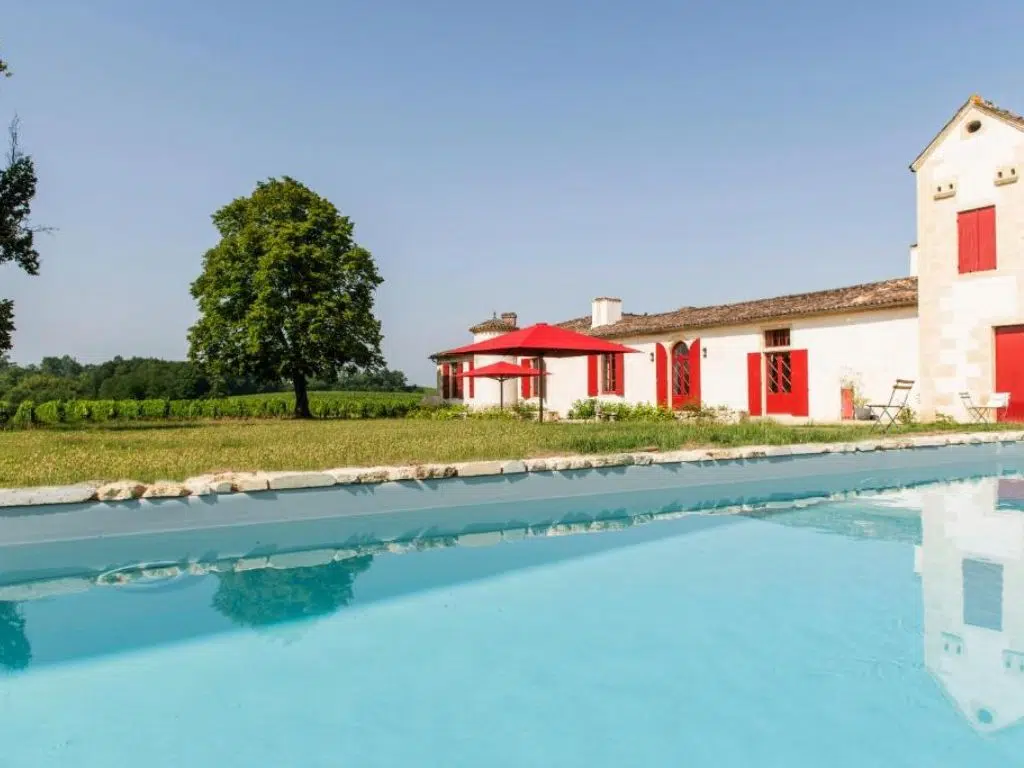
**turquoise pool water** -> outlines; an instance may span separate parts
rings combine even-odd
[[[788,766],[1024,766],[1024,546],[1024,480],[993,476],[854,498],[723,514],[689,514],[584,534],[589,525],[479,533],[462,541],[443,537],[415,547],[373,544],[344,553],[327,547],[268,568],[265,560],[191,568],[194,572],[124,570],[80,591],[0,605],[0,766],[297,766]]]

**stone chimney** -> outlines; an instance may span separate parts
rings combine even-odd
[[[618,298],[601,297],[593,299],[592,306],[592,327],[597,327],[616,323],[622,319],[622,301]]]
[[[501,320],[505,322],[509,327],[513,328],[517,327],[517,314],[514,312],[503,312],[501,315]]]

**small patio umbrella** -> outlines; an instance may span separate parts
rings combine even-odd
[[[461,372],[455,375],[460,378],[488,378],[496,380],[501,384],[510,379],[528,377],[538,377],[545,375],[538,369],[521,367],[507,362],[499,362],[479,368]],[[503,409],[503,385],[499,390],[499,396],[500,408]]]
[[[585,356],[593,354],[618,354],[639,352],[629,347],[544,323],[539,323],[523,329],[513,331],[476,343],[447,351],[445,356],[462,356],[480,354],[509,355],[520,357],[538,357],[538,370],[541,375],[545,375],[545,357],[561,358]],[[542,386],[539,401],[539,420],[543,422],[543,390]]]

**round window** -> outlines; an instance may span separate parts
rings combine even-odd
[[[967,132],[972,134],[980,130],[981,126],[981,121],[977,120],[973,120],[967,124],[966,128]]]

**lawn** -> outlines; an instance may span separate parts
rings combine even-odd
[[[383,419],[348,421],[237,420],[161,423],[114,423],[74,427],[60,426],[0,432],[0,486],[10,487],[130,478],[145,482],[161,479],[179,479],[211,471],[238,470],[323,469],[336,467],[525,457],[575,453],[596,453],[648,449],[670,450],[688,447],[849,441],[872,436],[869,426],[784,426],[772,423],[725,424],[664,422],[633,422],[590,424],[541,424],[520,421]],[[917,432],[968,429],[962,425],[920,425],[899,430]]]

